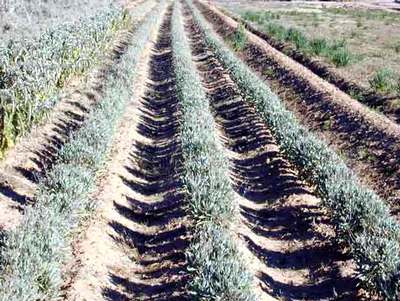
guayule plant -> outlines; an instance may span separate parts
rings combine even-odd
[[[126,12],[116,7],[110,7],[92,18],[84,19],[72,24],[63,24],[47,31],[34,40],[12,41],[6,45],[0,47],[0,105],[3,110],[3,130],[0,134],[0,154],[14,143],[16,138],[27,132],[31,126],[41,120],[48,110],[54,106],[58,99],[58,93],[72,75],[82,74],[95,64],[102,54],[107,44],[116,31],[128,24],[129,18]]]
[[[195,223],[193,240],[188,252],[189,270],[193,277],[189,286],[193,300],[231,300],[252,301],[257,299],[252,287],[252,275],[247,269],[230,229],[232,223],[238,220],[238,211],[237,204],[233,200],[234,194],[228,176],[228,160],[224,157],[223,152],[216,136],[214,121],[209,107],[209,103],[191,56],[191,51],[184,30],[180,3],[176,0],[172,17],[172,36],[173,62],[176,79],[176,86],[182,112],[180,132],[184,162],[184,169],[182,178],[187,194],[190,214]]]
[[[138,73],[136,67],[149,40],[152,29],[159,25],[160,14],[164,9],[166,3],[162,2],[150,14],[134,33],[126,37],[134,43],[118,64],[114,65],[111,77],[106,85],[106,92],[104,98],[91,113],[84,125],[73,137],[70,143],[63,148],[52,171],[41,181],[39,189],[35,197],[35,205],[26,208],[22,223],[8,233],[2,242],[0,252],[0,300],[8,301],[33,300],[59,300],[62,281],[62,269],[67,258],[71,255],[70,244],[73,237],[73,232],[92,206],[90,194],[95,188],[97,172],[102,168],[113,141],[116,126],[123,114],[126,102],[132,97],[133,91],[131,85]]]
[[[260,78],[259,78],[220,41],[207,22],[190,1],[188,1],[197,24],[202,28],[205,40],[236,82],[249,102],[253,104],[258,112],[270,127],[277,140],[292,162],[300,168],[307,179],[315,185],[326,206],[331,209],[339,239],[347,243],[356,262],[362,279],[369,288],[376,290],[389,300],[399,300],[400,294],[400,227],[390,214],[388,206],[371,190],[361,185],[359,179],[345,164],[339,156],[324,143],[300,125],[292,113],[287,110],[281,101]]]

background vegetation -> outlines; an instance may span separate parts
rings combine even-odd
[[[92,17],[97,13],[107,7],[112,3],[117,3],[116,0],[39,0],[33,1],[29,0],[0,0],[0,44],[6,44],[11,40],[20,40],[28,38],[37,37],[40,33],[61,23],[70,22],[74,22],[82,18]]]

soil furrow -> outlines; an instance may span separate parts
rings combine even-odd
[[[17,225],[22,216],[24,207],[32,203],[37,186],[41,178],[51,169],[59,151],[69,141],[71,137],[84,123],[94,105],[100,101],[103,94],[107,75],[126,50],[129,43],[130,31],[122,31],[114,40],[104,59],[104,63],[89,74],[85,83],[77,79],[71,82],[67,90],[50,114],[48,119],[45,123],[34,128],[29,135],[21,140],[14,149],[10,150],[0,166],[0,208],[2,213],[0,217],[0,228],[9,229]]]
[[[370,110],[318,76],[272,47],[266,42],[252,33],[248,33],[246,45],[242,51],[237,52],[240,58],[245,62],[265,80],[274,92],[278,94],[288,108],[295,114],[299,121],[325,141],[335,150],[342,155],[349,166],[358,173],[363,183],[371,187],[382,197],[387,199],[394,215],[398,215],[400,195],[400,139],[398,126],[383,116]],[[229,17],[223,15],[214,8],[196,2],[199,8],[207,19],[212,23],[215,30],[224,38],[229,41],[236,29],[237,23]]]
[[[189,222],[183,208],[184,200],[180,178],[182,160],[178,132],[179,109],[176,96],[172,65],[170,33],[171,10],[169,9],[160,28],[156,42],[147,57],[145,69],[146,76],[141,78],[141,98],[131,105],[119,139],[122,146],[117,148],[117,156],[111,167],[111,173],[98,197],[102,203],[97,220],[89,228],[84,239],[75,246],[79,259],[84,263],[68,293],[68,300],[189,300],[186,290],[187,278],[185,250],[189,243]]]
[[[280,150],[270,131],[251,106],[245,102],[235,84],[204,42],[202,35],[189,16],[187,29],[192,44],[193,54],[204,85],[207,90],[217,125],[231,164],[231,179],[241,211],[241,223],[238,227],[238,232],[246,247],[250,250],[258,264],[257,278],[260,286],[266,293],[276,298],[286,298],[292,300],[351,300],[360,299],[354,264],[348,255],[335,244],[335,234],[327,212],[321,207],[320,200],[314,196],[313,190],[299,179],[298,172],[288,161]]]

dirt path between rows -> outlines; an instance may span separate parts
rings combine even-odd
[[[265,41],[250,32],[246,32],[248,42],[243,51],[236,53],[246,63],[278,94],[286,106],[295,114],[299,121],[325,141],[338,153],[342,155],[347,164],[359,175],[361,181],[375,190],[379,195],[387,200],[395,216],[399,215],[400,200],[400,127],[382,115],[372,111],[335,87],[322,79],[303,66],[286,56],[272,47]],[[216,8],[195,2],[199,8],[215,29],[223,38],[228,39],[232,36],[237,26],[237,22],[221,13]]]
[[[68,87],[59,101],[49,115],[46,122],[32,129],[28,135],[20,140],[16,146],[7,153],[6,157],[0,164],[0,228],[7,230],[18,225],[23,215],[23,210],[26,205],[32,205],[37,186],[40,180],[51,168],[57,157],[59,150],[69,141],[71,137],[83,124],[95,104],[99,102],[104,94],[104,90],[108,75],[112,67],[126,50],[128,43],[129,31],[122,31],[115,37],[100,66],[96,68],[83,79],[76,78]]]
[[[181,171],[181,154],[178,127],[179,112],[173,78],[170,33],[171,10],[169,8],[159,32],[156,43],[151,45],[151,49],[141,61],[142,77],[137,81],[143,85],[133,87],[141,97],[131,102],[119,129],[119,135],[114,147],[114,157],[97,197],[99,204],[95,219],[85,232],[83,239],[74,245],[78,264],[78,272],[67,291],[67,300],[190,300],[185,289],[187,281],[185,250],[189,243],[188,228],[190,224],[183,209],[184,202],[179,175]]]
[[[357,286],[358,282],[354,263],[345,250],[341,250],[335,243],[335,233],[327,212],[321,205],[321,201],[314,195],[313,190],[299,179],[297,170],[291,165],[280,150],[270,131],[252,107],[245,102],[235,84],[207,46],[200,31],[188,17],[187,30],[191,40],[194,58],[208,94],[219,131],[230,161],[231,179],[240,207],[241,223],[238,227],[238,233],[244,244],[252,254],[257,264],[256,276],[259,288],[266,294],[280,300],[362,300],[361,292]]]

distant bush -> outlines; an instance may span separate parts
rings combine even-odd
[[[349,64],[351,61],[352,57],[348,49],[346,48],[338,48],[340,49],[332,50],[328,53],[331,60],[331,62],[337,67],[343,67],[349,65]]]
[[[325,53],[326,53],[329,48],[327,40],[322,38],[315,38],[317,39],[312,39],[309,44],[310,46],[310,48],[313,54],[317,55],[321,55]]]
[[[398,97],[400,98],[400,78],[398,78],[396,84],[395,89]]]
[[[300,31],[296,29],[292,28],[289,28],[286,33],[286,39],[287,41],[291,41],[295,45],[297,49],[305,49],[309,46],[309,42],[305,35]]]
[[[378,70],[374,75],[369,81],[369,83],[371,87],[374,91],[383,92],[388,92],[394,88],[395,88],[394,79],[395,76],[393,70],[387,68],[383,68],[383,69]]]
[[[301,31],[293,27],[286,28],[286,27],[272,21],[274,14],[267,12],[255,12],[247,11],[242,14],[242,17],[246,20],[257,23],[263,26],[265,31],[270,35],[279,41],[283,42],[285,41],[294,45],[296,49],[306,54],[322,56],[327,58],[337,67],[342,67],[346,66],[352,62],[353,56],[348,49],[345,40],[339,40],[329,41],[324,38],[320,38],[310,39]]]
[[[397,53],[400,53],[400,41],[396,43],[393,48],[395,49],[393,50]]]

